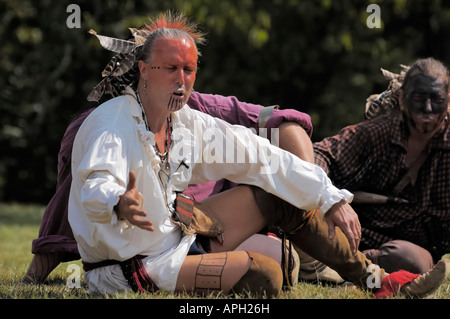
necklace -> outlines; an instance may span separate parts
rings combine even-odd
[[[164,154],[163,152],[162,154],[158,146],[155,141],[155,145],[153,146],[157,155],[160,157],[161,160],[165,165],[168,161],[168,154],[171,142],[171,120],[170,115],[167,119],[166,139],[164,144],[165,150]]]
[[[168,115],[167,120],[166,139],[164,144],[165,150],[164,154],[163,152],[162,154],[155,140],[155,145],[153,145],[155,152],[158,156],[160,159],[162,163],[164,168],[168,169],[169,165],[168,160],[169,151],[171,144],[171,138],[172,128],[171,117],[169,116]],[[146,127],[147,130],[150,131],[150,127],[149,127],[145,111],[138,91],[136,89],[136,92],[137,100],[142,112],[142,116],[144,120]]]

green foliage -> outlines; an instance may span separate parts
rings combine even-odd
[[[285,108],[294,108],[311,115],[315,126],[313,139],[318,140],[335,133],[344,126],[361,120],[366,98],[371,94],[381,92],[387,84],[382,77],[379,67],[399,72],[399,64],[408,64],[420,57],[432,56],[450,65],[450,44],[448,37],[450,26],[449,2],[441,0],[394,0],[362,1],[358,0],[322,1],[282,0],[265,1],[258,0],[170,0],[150,1],[138,0],[78,1],[20,0],[0,0],[0,113],[0,200],[9,201],[14,200],[47,203],[53,191],[56,180],[56,165],[59,143],[70,120],[87,105],[86,97],[92,88],[100,79],[100,72],[112,55],[100,48],[95,38],[86,32],[91,28],[103,34],[125,38],[129,36],[128,27],[143,25],[148,17],[169,9],[183,11],[190,17],[199,21],[207,34],[208,42],[202,49],[203,54],[195,89],[201,92],[237,96],[240,100],[267,105],[278,104]],[[370,13],[365,11],[370,3],[379,4],[381,11],[381,28],[367,28],[366,21]],[[67,28],[66,21],[70,14],[66,8],[73,2],[81,7],[81,28]]]

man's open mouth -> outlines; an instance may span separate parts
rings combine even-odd
[[[181,88],[180,87],[177,91],[173,92],[173,95],[180,97],[183,97],[184,95],[184,90]]]

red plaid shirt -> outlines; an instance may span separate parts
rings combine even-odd
[[[430,251],[435,259],[440,259],[444,253],[450,253],[450,125],[448,124],[431,141],[427,150],[428,155],[418,174],[415,186],[409,185],[397,196],[409,201],[408,204],[387,203],[383,204],[352,204],[359,217],[363,232],[360,249],[377,248],[385,242],[396,239],[403,239],[414,243]],[[339,134],[314,144],[316,163],[324,169],[337,187],[355,191],[363,191],[390,196],[392,190],[407,171],[405,160],[408,136],[408,129],[401,112],[394,112],[377,118],[344,128]]]

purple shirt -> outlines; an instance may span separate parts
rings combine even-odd
[[[58,156],[58,173],[56,191],[45,210],[38,238],[32,242],[32,253],[36,254],[53,253],[62,253],[63,261],[79,259],[78,250],[68,220],[68,201],[72,179],[71,170],[71,155],[74,138],[84,120],[93,110],[93,108],[86,111],[72,121],[68,127],[61,142],[61,147]],[[259,112],[264,106],[242,102],[233,97],[226,97],[218,95],[204,94],[193,92],[188,104],[191,108],[224,120],[232,124],[237,124],[254,129],[259,133]],[[311,137],[312,131],[312,124],[309,115],[292,109],[280,110],[275,108],[264,126],[269,129],[276,127],[284,121],[295,122],[301,125]],[[223,180],[200,184],[190,185],[185,193],[195,200],[200,201],[212,195],[235,186],[231,182]]]

